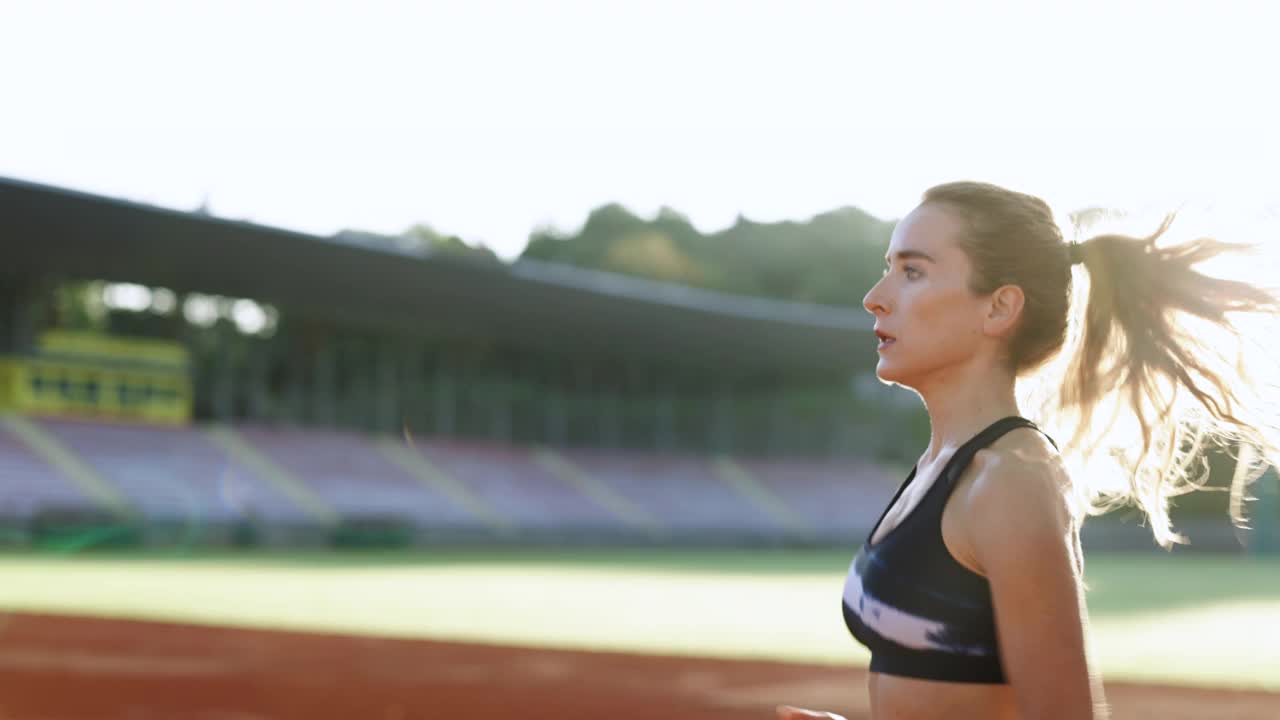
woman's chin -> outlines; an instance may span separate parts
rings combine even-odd
[[[882,382],[887,383],[896,382],[897,378],[893,366],[886,364],[883,360],[877,364],[875,372],[878,379]]]
[[[883,361],[877,365],[876,372],[876,377],[882,382],[886,384],[892,384],[905,385],[905,376],[896,368],[891,365],[887,365]]]

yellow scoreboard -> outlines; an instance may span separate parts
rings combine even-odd
[[[86,416],[167,424],[184,424],[190,420],[192,401],[189,357],[185,348],[175,342],[117,337],[85,332],[51,331],[40,336],[34,353],[0,358],[0,408],[28,414]]]

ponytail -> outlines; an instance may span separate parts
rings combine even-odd
[[[1276,423],[1265,415],[1276,411],[1259,392],[1258,379],[1275,380],[1272,369],[1262,378],[1251,377],[1250,365],[1276,363],[1239,330],[1233,320],[1243,314],[1276,314],[1280,304],[1274,294],[1244,282],[1205,276],[1195,266],[1216,256],[1251,248],[1204,238],[1166,247],[1156,244],[1174,220],[1171,214],[1150,236],[1099,235],[1072,249],[1086,270],[1087,280],[1076,294],[1069,324],[1064,370],[1056,408],[1050,408],[1060,425],[1073,426],[1066,447],[1087,461],[1103,451],[1128,482],[1118,486],[1090,482],[1095,470],[1075,479],[1087,511],[1097,514],[1127,503],[1138,506],[1148,518],[1156,541],[1163,546],[1186,540],[1172,530],[1169,514],[1170,498],[1203,487],[1209,479],[1204,451],[1213,445],[1233,450],[1245,448],[1232,484],[1232,520],[1243,523],[1242,498],[1247,484],[1266,468],[1265,456],[1276,457]],[[1117,432],[1120,419],[1127,415],[1136,421],[1136,432]]]

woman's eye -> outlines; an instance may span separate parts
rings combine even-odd
[[[921,271],[916,268],[912,266],[904,266],[904,272],[908,279],[916,279],[921,275]]]

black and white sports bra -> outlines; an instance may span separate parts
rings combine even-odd
[[[889,504],[852,562],[843,591],[843,613],[846,625],[854,637],[872,652],[870,671],[927,680],[974,683],[1006,683],[999,653],[990,587],[986,579],[959,563],[944,545],[941,527],[942,512],[957,482],[976,453],[1019,426],[1038,429],[1029,419],[1013,416],[993,423],[956,450],[918,505],[877,543],[871,541],[885,516],[917,475],[914,467]]]

